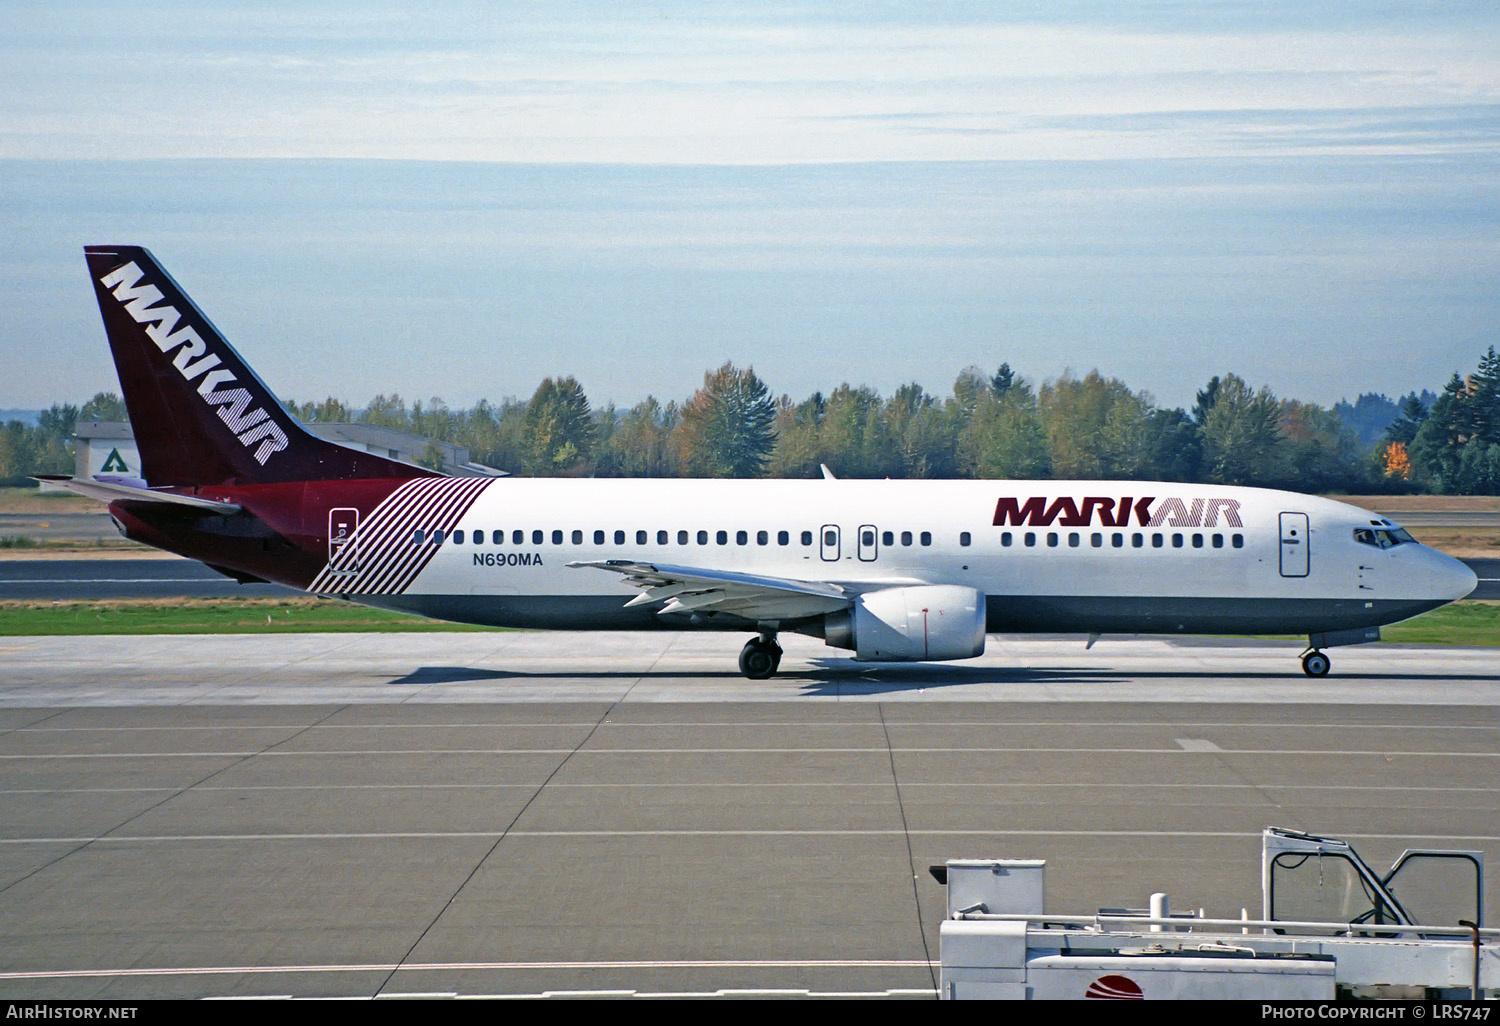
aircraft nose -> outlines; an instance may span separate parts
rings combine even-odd
[[[1464,598],[1474,591],[1478,582],[1477,574],[1468,566],[1459,560],[1441,553],[1433,552],[1437,559],[1435,582],[1439,593],[1437,597],[1450,601]]]

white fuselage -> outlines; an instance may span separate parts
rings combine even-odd
[[[621,609],[638,591],[615,574],[568,563],[624,560],[837,584],[854,593],[910,584],[963,585],[987,595],[989,630],[1135,631],[1252,633],[1325,631],[1393,622],[1468,594],[1475,576],[1457,560],[1412,541],[1383,548],[1356,540],[1356,530],[1400,531],[1391,521],[1345,503],[1290,492],[1209,485],[1108,481],[939,481],[502,479],[488,482],[457,519],[417,519],[397,543],[435,546],[429,560],[399,587],[350,594],[358,600],[473,622],[571,628],[652,625],[654,609]]]

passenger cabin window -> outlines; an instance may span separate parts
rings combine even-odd
[[[707,545],[709,541],[708,531],[704,530],[698,530],[696,537],[697,545]]]
[[[552,532],[552,543],[555,545],[559,545],[563,543],[564,534],[562,530],[558,529],[554,529]]]
[[[743,530],[736,531],[736,545],[746,545],[748,542],[748,533]]]
[[[657,545],[667,545],[669,541],[669,532],[665,530],[658,530],[657,535]]]
[[[1075,548],[1080,547],[1081,541],[1081,537],[1078,532],[1070,532],[1069,537],[1069,546]]]
[[[932,536],[930,532],[925,531],[920,533],[920,543],[924,546],[930,546],[932,543]]]
[[[444,532],[441,530],[434,530],[431,535],[433,544],[440,545],[444,542]]]
[[[688,545],[690,538],[689,532],[685,530],[679,530],[677,533],[677,544],[682,545]]]
[[[781,546],[789,545],[790,541],[790,536],[788,531],[782,530],[777,533],[777,544]]]
[[[1223,535],[1219,533],[1215,533],[1212,537],[1212,548],[1219,549],[1223,547],[1224,539]]]
[[[1114,548],[1122,548],[1124,545],[1124,538],[1123,534],[1119,532],[1114,532],[1111,537],[1111,543]]]
[[[1137,532],[1132,534],[1132,547],[1137,548],[1143,548],[1145,543],[1143,533]]]
[[[913,542],[913,534],[909,531],[902,531],[900,537],[902,546],[911,546]]]
[[[1034,532],[1026,532],[1024,536],[1024,546],[1031,547],[1035,546],[1036,540],[1036,536]]]
[[[532,543],[536,545],[542,544],[544,539],[544,532],[538,528],[532,531]]]
[[[1059,543],[1059,534],[1055,532],[1049,532],[1047,535],[1047,543],[1048,547],[1057,547]]]
[[[504,545],[505,533],[503,530],[494,530],[492,533],[492,544],[499,546]]]
[[[593,533],[593,541],[595,545],[603,545],[605,542],[605,532],[602,530],[595,530]]]
[[[1165,536],[1159,533],[1152,534],[1152,547],[1156,548],[1160,548],[1164,547],[1165,540]]]
[[[413,545],[422,545],[425,539],[425,532],[421,529],[417,529],[413,531],[412,542]]]
[[[636,545],[643,545],[647,544],[648,538],[648,532],[644,530],[636,530]]]
[[[768,532],[764,530],[757,531],[756,540],[758,545],[764,546],[769,544],[769,536]]]
[[[1001,540],[1002,547],[1009,547],[1012,545],[1013,539],[1012,533],[1007,531],[1002,533]]]
[[[1202,548],[1204,540],[1203,535],[1199,533],[1192,534],[1192,548]]]
[[[1232,544],[1235,549],[1243,548],[1244,542],[1243,535],[1237,533],[1237,534],[1232,535]]]
[[[720,530],[716,532],[715,538],[717,545],[728,545],[728,533],[724,530]]]
[[[463,544],[465,532],[461,530],[453,530],[451,540],[453,544]]]
[[[813,533],[810,531],[802,531],[800,537],[800,541],[803,546],[811,546],[813,543]]]
[[[1174,533],[1172,536],[1172,546],[1175,548],[1182,548],[1184,544],[1184,536],[1179,533]]]
[[[613,542],[617,545],[624,545],[626,538],[624,530],[615,530],[613,533]]]
[[[578,545],[582,545],[584,536],[582,530],[576,529],[571,532],[571,539],[573,544]]]
[[[1103,535],[1099,531],[1091,534],[1091,546],[1095,548],[1101,548],[1103,545]]]

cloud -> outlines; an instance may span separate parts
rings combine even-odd
[[[441,10],[430,21],[379,4],[357,9],[319,6],[108,8],[71,21],[54,12],[14,12],[0,54],[9,69],[6,104],[0,106],[0,158],[331,157],[542,162],[737,163],[1225,156],[1307,146],[1307,135],[1225,131],[1190,114],[1249,112],[1448,111],[1487,128],[1500,101],[1499,19],[1460,6],[1455,15],[1338,17],[1334,11],[1293,16],[1281,9],[1259,21],[1237,5],[1168,5],[1184,17],[1111,16],[1111,5],[1074,5],[1050,16],[1039,5],[996,21],[983,6],[951,5],[922,22],[893,7],[841,19],[826,5],[776,5],[751,18],[671,6],[639,10],[612,5],[465,7]],[[1453,150],[1461,135],[1394,134],[1382,144],[1408,152]]]

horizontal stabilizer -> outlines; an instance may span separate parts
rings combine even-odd
[[[235,514],[243,508],[239,505],[124,484],[72,478],[60,475],[32,475],[35,480],[103,502],[127,501],[137,503],[173,506],[221,515]]]

